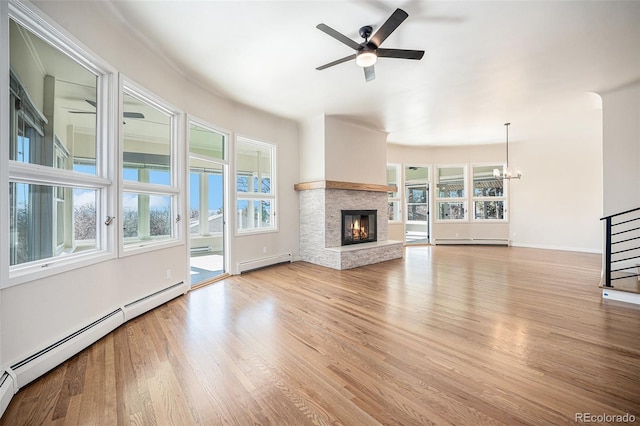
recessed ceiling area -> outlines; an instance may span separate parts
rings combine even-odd
[[[569,116],[572,108],[600,108],[596,94],[640,81],[640,1],[222,1],[111,1],[90,7],[108,10],[124,29],[134,33],[176,70],[208,91],[287,118],[303,120],[323,114],[340,116],[387,133],[389,143],[435,146],[498,143],[504,139],[503,122],[513,122],[513,141],[539,126],[540,116]],[[397,7],[410,15],[385,41],[385,47],[425,50],[422,60],[378,58],[375,81],[365,82],[361,68],[352,60],[318,72],[316,67],[350,54],[354,51],[316,28],[321,22],[360,43],[359,28],[369,24],[376,31]]]

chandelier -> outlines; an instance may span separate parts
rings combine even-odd
[[[519,179],[522,177],[522,173],[518,168],[513,171],[509,168],[509,154],[508,135],[508,131],[510,123],[505,123],[506,131],[506,167],[503,175],[498,168],[493,169],[493,174],[494,178],[499,179]]]

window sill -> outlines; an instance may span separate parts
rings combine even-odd
[[[102,251],[88,251],[83,254],[62,256],[62,258],[58,258],[23,266],[19,265],[10,268],[8,284],[1,288],[6,288],[45,278],[47,277],[85,267],[112,259],[116,257],[114,253]]]

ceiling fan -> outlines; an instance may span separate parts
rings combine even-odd
[[[126,112],[128,111],[123,112],[123,118],[129,118],[144,119],[145,117],[142,113],[136,112]],[[69,113],[76,114],[96,114],[96,111],[79,111],[73,110],[75,111],[69,111]],[[91,100],[84,100],[88,103],[95,108],[96,108],[96,102]]]
[[[321,23],[316,27],[330,36],[355,50],[356,53],[315,68],[318,70],[323,70],[332,66],[355,59],[356,64],[364,68],[365,80],[368,82],[375,79],[375,72],[374,65],[379,57],[421,60],[424,54],[424,50],[389,49],[379,48],[383,42],[409,15],[403,10],[398,8],[392,14],[373,36],[371,36],[373,28],[370,26],[364,26],[360,28],[359,33],[362,38],[364,38],[364,42],[358,43],[328,26]]]

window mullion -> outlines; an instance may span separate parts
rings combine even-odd
[[[9,172],[11,181],[18,181],[26,183],[52,185],[81,187],[82,188],[97,188],[109,186],[111,181],[102,177],[60,169],[37,165],[12,161],[9,161]]]

